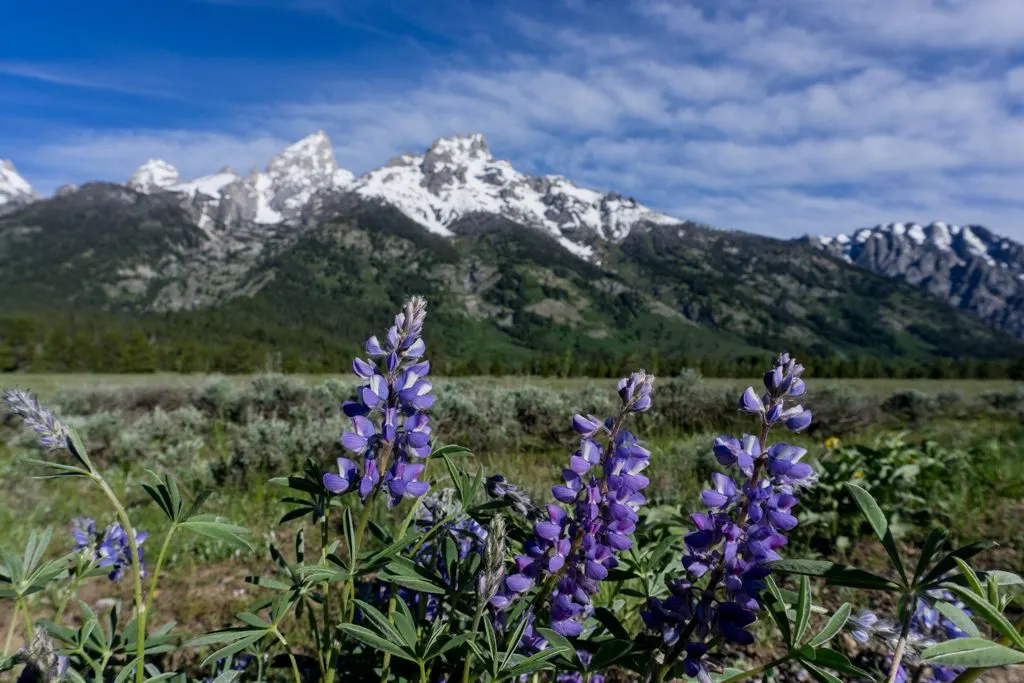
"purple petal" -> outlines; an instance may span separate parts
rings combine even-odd
[[[323,476],[323,484],[326,489],[334,493],[341,493],[347,490],[349,486],[349,482],[337,474],[331,473],[325,473]]]

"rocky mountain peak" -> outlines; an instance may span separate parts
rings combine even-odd
[[[0,159],[0,211],[5,207],[11,207],[33,201],[39,197],[30,185],[17,171],[12,161]]]
[[[136,169],[128,180],[128,186],[140,192],[147,193],[167,189],[179,183],[180,175],[177,169],[172,165],[160,159],[150,159]]]
[[[853,264],[919,287],[959,308],[968,311],[986,323],[1024,340],[1024,245],[998,235],[980,225],[959,225],[938,221],[925,224],[914,222],[893,222],[859,229],[849,234],[806,238],[814,245]]]

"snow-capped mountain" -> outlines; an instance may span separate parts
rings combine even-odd
[[[548,232],[573,253],[586,258],[593,257],[593,246],[597,241],[620,242],[637,223],[678,224],[682,221],[654,211],[629,198],[578,187],[564,177],[554,175],[533,177],[519,173],[509,162],[493,158],[483,135],[471,135],[440,138],[422,155],[405,154],[391,160],[387,164],[356,179],[347,189],[364,198],[379,200],[392,205],[433,232],[447,236],[452,234],[448,227],[460,219],[475,214],[499,215],[512,221]]]
[[[244,177],[227,166],[213,174],[186,181],[182,180],[177,169],[166,161],[155,159],[147,161],[134,172],[128,182],[129,186],[143,193],[168,192],[180,195],[184,206],[192,212],[201,228],[210,231],[215,227],[228,230],[243,224],[276,225],[299,217],[317,191],[347,186],[354,177],[350,172],[338,167],[331,142],[323,131],[318,131],[288,147],[270,160],[265,171],[254,170]]]
[[[962,226],[933,221],[926,225],[915,223],[891,223],[860,229],[849,235],[809,237],[811,243],[851,263],[920,287],[998,328],[1024,340],[1024,245],[999,236],[982,226],[972,225]]]
[[[19,206],[35,200],[37,196],[30,184],[18,173],[13,163],[8,160],[0,159],[0,212],[10,211]]]

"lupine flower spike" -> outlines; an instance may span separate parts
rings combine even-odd
[[[504,589],[491,599],[491,605],[498,610],[506,608],[516,596],[527,591],[538,581],[547,582],[551,629],[564,636],[577,636],[583,632],[582,622],[592,611],[591,598],[599,591],[600,583],[617,564],[616,555],[632,546],[631,536],[638,520],[637,509],[646,501],[640,491],[648,485],[648,478],[641,473],[649,463],[650,453],[633,434],[623,429],[628,416],[649,410],[654,377],[641,371],[619,381],[618,389],[622,404],[616,415],[604,421],[592,416],[575,415],[571,424],[581,438],[579,449],[570,457],[569,466],[563,470],[563,484],[553,486],[552,494],[557,502],[569,506],[568,511],[560,504],[547,504],[545,516],[534,525],[534,537],[524,545],[525,554],[515,557],[516,571],[506,578]],[[523,642],[530,648],[540,648],[544,644],[531,623]]]
[[[720,472],[712,475],[712,487],[701,495],[707,511],[690,515],[695,529],[684,538],[686,550],[682,563],[686,576],[666,581],[671,595],[665,599],[650,598],[643,617],[648,628],[660,634],[669,651],[669,661],[682,656],[684,673],[705,683],[711,679],[704,659],[712,639],[718,638],[740,644],[752,644],[753,636],[747,628],[757,619],[770,561],[781,559],[777,551],[787,544],[785,533],[798,525],[792,510],[798,503],[797,492],[815,481],[813,469],[801,460],[807,450],[783,443],[768,446],[766,440],[771,427],[781,425],[794,432],[808,428],[812,415],[800,405],[786,407],[788,399],[804,395],[803,367],[784,352],[764,377],[765,392],[760,395],[750,386],[739,399],[739,410],[759,417],[759,434],[737,438],[723,434],[714,440],[713,453],[722,466],[740,473],[738,479]]]
[[[39,435],[40,443],[44,448],[51,451],[64,449],[68,447],[69,429],[54,416],[52,412],[40,404],[36,398],[29,392],[18,389],[12,389],[3,391],[3,400],[10,412],[21,417],[25,425]]]
[[[343,410],[352,420],[353,429],[342,436],[342,445],[361,459],[361,464],[349,458],[338,458],[337,463],[338,472],[324,473],[323,484],[331,492],[341,494],[357,491],[364,502],[380,488],[386,493],[388,507],[393,507],[406,498],[419,498],[427,492],[429,485],[419,480],[424,467],[422,461],[431,454],[431,428],[425,411],[433,405],[432,385],[427,379],[431,364],[423,359],[426,349],[421,335],[426,315],[426,301],[420,297],[413,297],[395,318],[394,325],[388,330],[383,343],[375,335],[367,341],[365,347],[369,360],[355,358],[352,367],[355,375],[366,382],[357,390],[357,400],[344,402]]]

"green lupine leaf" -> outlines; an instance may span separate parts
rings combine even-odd
[[[922,662],[951,666],[975,668],[991,668],[1024,663],[1024,653],[987,640],[976,638],[960,638],[946,641],[925,649],[921,654]]]
[[[262,635],[266,629],[257,629],[245,627],[233,627],[209,633],[193,638],[184,643],[182,647],[195,647],[236,641],[254,635]]]
[[[794,644],[790,622],[786,610],[786,606],[780,593],[777,585],[772,577],[768,576],[765,581],[769,591],[765,603],[766,607],[779,629],[787,646],[788,649],[793,649]]]
[[[979,597],[986,598],[986,592],[978,576],[970,566],[960,558],[954,558],[956,563],[969,586]]]
[[[513,678],[543,670],[549,667],[548,661],[553,658],[559,655],[560,651],[556,649],[546,649],[530,656],[518,663],[510,669],[504,670],[504,677]]]
[[[845,603],[837,609],[823,629],[809,641],[809,646],[818,647],[826,643],[839,633],[848,620],[851,612],[851,607],[849,603]]]
[[[967,560],[980,553],[997,545],[996,543],[987,541],[982,541],[963,546],[952,551],[944,556],[928,573],[921,581],[921,584],[927,586],[935,582],[942,581],[944,575],[956,568],[956,558]]]
[[[815,665],[831,669],[854,676],[866,678],[871,678],[871,674],[853,665],[845,655],[835,650],[828,648],[815,648],[813,661]]]
[[[864,489],[852,483],[847,483],[846,487],[851,494],[859,508],[882,543],[892,564],[906,583],[908,578],[893,537],[887,518],[873,497]]]
[[[803,661],[802,664],[807,671],[814,679],[820,683],[843,683],[842,680],[829,672],[817,666],[806,661]]]
[[[800,585],[794,628],[794,644],[799,645],[802,641],[810,622],[810,608],[811,604],[810,583],[808,577],[805,575],[800,577]]]
[[[265,632],[259,632],[238,640],[214,652],[204,659],[201,666],[205,667],[211,663],[231,656],[254,644],[264,637]]]
[[[935,605],[936,609],[960,630],[975,638],[981,638],[981,634],[978,628],[971,619],[962,609],[951,603],[943,601],[938,601]]]
[[[386,639],[366,628],[352,624],[345,623],[338,626],[338,629],[355,638],[365,644],[375,649],[390,653],[393,656],[413,662],[417,661],[416,655],[413,653],[404,649],[396,643],[390,640]]]
[[[922,547],[922,551],[915,569],[913,580],[915,585],[925,573],[935,555],[942,546],[948,540],[948,533],[941,529],[936,528],[931,530]]]
[[[828,561],[784,559],[768,563],[772,570],[793,574],[824,578],[829,585],[892,591],[898,591],[900,586],[893,581],[860,569]]]
[[[253,551],[254,547],[248,537],[251,533],[247,528],[229,523],[214,515],[198,515],[182,523],[180,526],[193,532],[228,544],[237,547]]]
[[[401,637],[403,642],[410,650],[414,650],[418,640],[417,632],[413,617],[404,599],[398,597],[395,601],[397,608],[393,615],[394,625]]]
[[[992,605],[984,598],[977,595],[972,591],[960,586],[951,585],[950,589],[959,596],[964,603],[977,615],[983,618],[995,629],[1011,641],[1019,648],[1024,649],[1024,637],[1001,613],[996,607]]]
[[[568,662],[575,664],[575,649],[570,642],[565,637],[550,629],[546,628],[536,628],[537,632],[541,634],[553,648],[559,651],[560,656]]]

